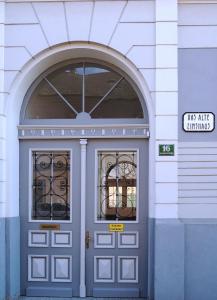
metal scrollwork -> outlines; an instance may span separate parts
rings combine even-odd
[[[32,151],[33,161],[33,203],[32,218],[40,220],[40,219],[53,220],[70,220],[70,200],[69,202],[70,188],[69,184],[70,178],[70,156],[69,152],[63,152],[55,151],[51,152],[39,151]]]
[[[136,220],[136,196],[137,176],[136,167],[137,169],[136,160],[136,151],[126,152],[122,151],[114,152],[104,152],[102,151],[98,153],[98,163],[99,167],[98,172],[98,220]]]

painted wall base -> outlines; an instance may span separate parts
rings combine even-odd
[[[5,243],[6,245],[5,236],[5,218],[0,218],[0,300],[5,300],[6,292],[6,254]]]
[[[0,271],[1,269],[0,276],[0,300],[15,300],[19,298],[20,292],[20,222],[19,217],[15,217],[11,218],[1,218],[0,221]]]
[[[154,300],[166,300],[170,299],[177,300],[184,300],[184,224],[183,224],[176,220],[159,220],[159,219],[155,221],[155,262],[154,271],[155,275],[154,286]]]
[[[216,300],[217,292],[217,220],[193,219],[182,220],[182,222],[177,220],[167,220],[155,220],[155,248],[154,277],[154,300],[166,300],[170,299],[177,300]]]
[[[205,300],[203,299],[212,300],[217,300],[217,224],[206,224],[187,224],[185,234],[186,251],[185,258],[185,299],[190,300]]]
[[[17,298],[20,294],[20,218],[18,217],[15,217],[11,218],[7,218],[6,221],[6,259],[7,265],[6,274],[7,274],[6,295],[10,298],[7,300],[12,300],[17,299]]]

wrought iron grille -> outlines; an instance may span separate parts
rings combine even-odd
[[[98,151],[98,194],[97,217],[98,220],[127,220],[136,221],[137,194],[137,155],[136,151],[132,151],[128,152],[124,151]]]
[[[54,151],[50,152],[42,151],[32,151],[33,172],[32,193],[32,219],[37,220],[69,220],[70,218],[70,155],[69,151]]]

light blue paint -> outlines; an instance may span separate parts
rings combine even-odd
[[[203,299],[212,300],[217,300],[217,224],[187,224],[186,227],[186,233],[185,250],[186,254],[185,269],[185,299],[188,300],[205,300]]]
[[[155,265],[154,269],[155,275],[154,290],[155,300],[184,300],[184,225],[177,220],[156,220],[155,229]]]
[[[151,218],[149,218],[148,221],[148,230],[149,234],[148,247],[148,254],[149,252],[148,259],[149,259],[148,266],[148,299],[150,300],[154,300],[154,262],[155,244],[155,238],[154,240],[155,232],[155,219]]]
[[[5,261],[6,263],[5,254],[6,256],[5,247],[5,218],[0,218],[0,300],[5,300],[6,288],[6,268]]]
[[[182,115],[186,112],[213,112],[217,118],[217,107],[216,103],[217,87],[216,81],[217,75],[217,48],[209,49],[201,49],[179,49],[178,55],[179,59],[179,66],[178,73],[179,83],[179,99],[178,103],[179,107],[178,109],[179,113],[179,141],[201,142],[202,141],[216,141],[217,137],[217,132],[216,128],[213,132],[207,133],[196,133],[184,132],[182,128]]]
[[[6,221],[6,254],[7,270],[6,268],[7,275],[6,292],[8,299],[13,300],[17,299],[20,294],[20,221],[19,217],[15,217],[11,218],[7,218]]]

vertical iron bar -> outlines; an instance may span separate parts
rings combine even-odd
[[[66,154],[66,169],[65,167],[66,172],[65,176],[66,180],[66,204],[65,206],[66,210],[65,214],[66,212],[66,220],[68,217],[68,211],[69,211],[70,214],[70,207],[69,205],[69,210],[67,211],[68,205],[71,202],[67,201],[69,200],[68,197],[68,174],[70,174],[70,168],[68,171],[68,159],[70,162],[70,157],[68,151]],[[70,183],[70,178],[69,181]]]
[[[83,63],[83,69],[82,84],[82,112],[85,112],[85,63]]]
[[[34,207],[34,215],[31,211],[31,219],[33,215],[36,219],[37,217],[37,213],[36,198],[36,184],[35,186],[36,181],[35,176],[36,178],[36,170],[37,172],[36,163],[36,152],[33,152],[33,159],[34,169],[33,178],[34,194],[34,206],[31,207]]]
[[[116,152],[116,168],[115,166],[116,170],[116,216],[115,215],[117,221],[118,219],[118,207],[117,205],[119,205],[119,186],[118,182],[119,180],[118,167],[119,169],[118,162],[118,152]]]
[[[52,221],[53,217],[52,210],[52,206],[53,202],[52,204],[53,198],[52,200],[53,190],[53,153],[51,153],[51,167],[50,182],[50,218]]]

